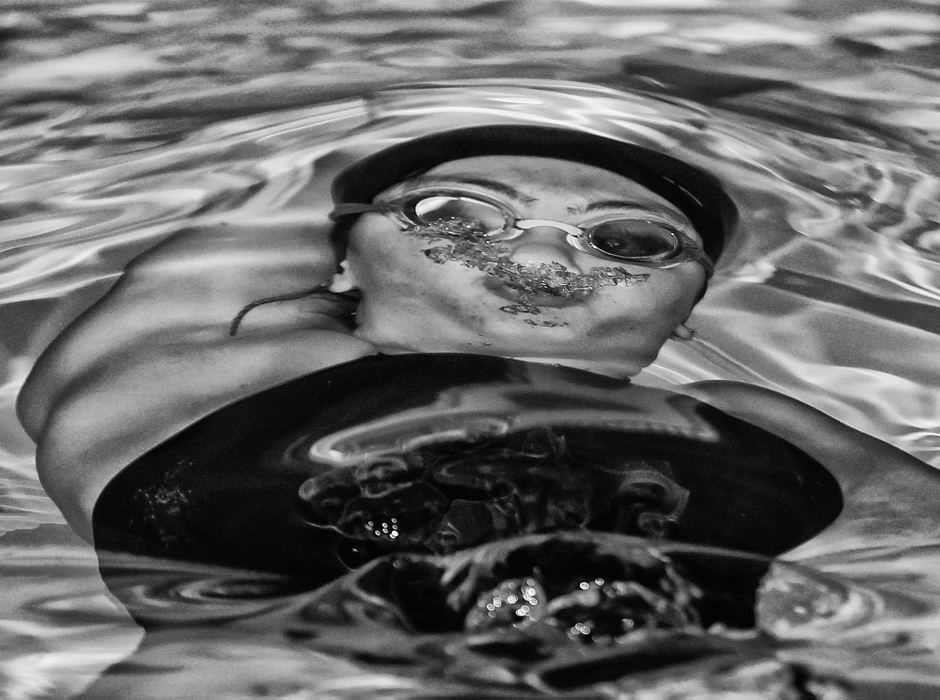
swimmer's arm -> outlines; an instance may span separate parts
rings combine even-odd
[[[349,336],[348,348],[340,351],[335,338],[321,347],[314,341],[320,331],[348,336],[350,301],[335,295],[317,295],[257,306],[243,319],[235,339],[228,335],[232,321],[243,307],[260,299],[301,292],[329,281],[337,265],[326,232],[309,226],[307,213],[236,225],[222,224],[183,231],[132,261],[121,279],[106,296],[62,333],[39,358],[19,397],[18,412],[25,429],[37,440],[53,406],[74,384],[151,348],[161,348],[179,358],[191,357],[209,347],[259,335],[261,345],[285,342],[285,334],[301,331],[309,332],[308,362],[315,366],[336,353],[334,365],[350,355],[375,352],[362,341]],[[240,382],[246,386],[259,382],[276,381],[298,368],[283,367],[281,372],[257,358],[254,377],[243,375]],[[224,371],[224,364],[213,368],[215,374]]]
[[[330,280],[336,260],[305,223],[279,221],[183,231],[133,261],[119,283],[54,341],[36,364],[19,397],[18,408],[22,423],[37,442],[37,468],[43,485],[78,532],[90,537],[90,514],[103,485],[135,458],[212,411],[249,394],[313,371],[375,353],[374,347],[349,333],[349,301],[328,295],[300,298],[259,307],[246,316],[236,337],[229,334],[232,320],[245,305],[259,299],[311,289]]]
[[[721,410],[765,429],[797,446],[831,471],[842,486],[845,505],[837,521],[819,536],[790,553],[787,557],[798,559],[830,553],[840,550],[882,546],[903,547],[940,542],[940,471],[886,443],[849,427],[804,403],[770,390],[735,382],[709,381],[686,385],[684,391]]]

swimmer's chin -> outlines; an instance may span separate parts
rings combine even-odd
[[[614,361],[609,362],[569,358],[560,358],[509,354],[502,352],[494,352],[485,346],[467,346],[462,349],[439,350],[435,352],[448,352],[481,355],[488,355],[552,366],[576,369],[621,380],[628,380],[638,374],[642,368],[631,366]],[[384,355],[417,354],[419,350],[397,346],[376,346],[378,353]]]
[[[434,343],[418,342],[406,342],[388,333],[377,332],[373,329],[359,327],[352,330],[352,336],[369,344],[378,355],[391,355],[444,352],[460,352],[460,350],[449,347],[439,348]]]
[[[629,380],[640,372],[642,368],[615,361],[601,361],[573,358],[554,358],[535,356],[516,356],[515,359],[541,364],[576,369],[621,380]]]
[[[606,360],[578,357],[566,357],[544,356],[522,352],[509,352],[489,342],[471,342],[459,347],[450,346],[444,347],[425,347],[421,348],[394,343],[372,343],[377,353],[384,355],[394,355],[428,353],[460,353],[495,356],[546,365],[571,368],[618,379],[627,380],[639,373],[644,368],[640,364],[618,360]]]

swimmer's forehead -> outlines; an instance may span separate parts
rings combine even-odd
[[[493,193],[520,204],[535,205],[564,198],[566,208],[583,212],[592,205],[592,209],[617,209],[644,208],[672,216],[691,227],[683,213],[667,200],[635,181],[604,169],[573,161],[531,156],[481,156],[448,161],[392,187],[380,194],[377,200],[395,196],[414,187],[440,185],[465,185]]]

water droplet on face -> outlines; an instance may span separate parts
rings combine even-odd
[[[574,273],[560,262],[533,264],[525,264],[512,261],[509,248],[485,237],[478,223],[468,220],[451,219],[405,229],[405,234],[429,241],[444,241],[423,250],[428,259],[437,264],[455,262],[465,267],[480,270],[518,294],[518,301],[500,308],[504,313],[538,315],[542,311],[532,298],[547,297],[582,301],[591,298],[600,288],[616,286],[628,287],[648,279],[649,274],[632,274],[622,267],[596,267],[585,273]],[[538,322],[524,319],[530,325],[551,326],[566,325],[556,321]]]

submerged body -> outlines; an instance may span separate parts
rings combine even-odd
[[[302,377],[224,407],[132,463],[107,486],[95,509],[96,544],[110,551],[134,550],[166,558],[174,556],[303,576],[323,582],[386,553],[450,554],[477,545],[534,533],[603,532],[704,545],[773,557],[811,538],[835,520],[843,505],[839,486],[830,473],[810,456],[768,432],[716,410],[688,396],[574,370],[487,356],[449,353],[369,357]]]
[[[260,239],[255,225],[183,232],[135,261],[121,284],[55,343],[36,368],[21,399],[24,421],[38,441],[41,479],[77,531],[91,540],[91,515],[100,493],[128,464],[201,418],[241,398],[319,370],[378,353],[375,347],[347,330],[348,303],[341,298],[311,297],[260,307],[247,317],[237,337],[227,335],[233,311],[256,299],[315,284],[315,250],[301,257],[311,233],[306,226],[280,226]],[[940,484],[933,469],[889,445],[862,434],[797,401],[761,388],[732,382],[709,382],[675,388],[792,442],[826,467],[839,481],[847,507],[835,525],[799,551],[808,557],[854,547],[899,546],[936,542],[940,534],[932,494],[940,494]],[[213,253],[221,246],[263,247],[265,256],[246,254],[243,268]],[[109,353],[100,352],[101,337],[109,338]],[[150,316],[140,317],[141,304],[150,309]],[[193,326],[196,312],[200,318],[198,332]]]
[[[498,200],[511,215],[495,239],[504,274],[494,274],[475,256],[461,256],[421,224],[409,227],[381,212],[365,213],[348,227],[342,273],[327,230],[309,225],[302,211],[279,221],[249,222],[181,232],[131,263],[124,277],[106,296],[50,346],[27,381],[19,402],[21,420],[38,444],[37,460],[41,481],[78,533],[92,539],[92,514],[103,490],[131,463],[202,418],[235,401],[297,378],[379,353],[470,352],[578,368],[606,378],[627,379],[649,363],[671,335],[688,336],[683,324],[703,290],[709,266],[683,250],[713,245],[674,202],[623,175],[586,164],[526,156],[494,155],[446,161],[424,172],[419,183],[409,179],[379,190],[370,208],[398,198],[417,187],[459,187],[461,193]],[[934,506],[940,480],[931,468],[798,402],[766,390],[735,383],[711,382],[676,389],[791,443],[830,472],[839,483],[845,506],[838,520],[796,552],[804,557],[848,548],[937,542],[940,529]],[[601,214],[612,219],[664,224],[679,244],[670,256],[649,261],[573,243],[574,229],[591,230],[592,215]],[[259,299],[281,299],[252,309],[232,336],[232,317]],[[575,295],[563,285],[607,278]],[[470,231],[488,235],[473,221]],[[303,289],[318,289],[317,294],[297,295]]]

